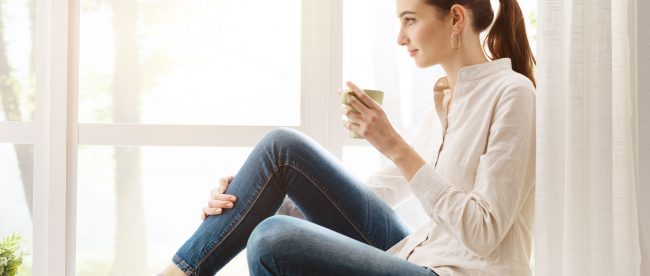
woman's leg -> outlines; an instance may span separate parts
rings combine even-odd
[[[371,275],[375,276],[384,275],[421,275],[434,276],[438,274],[427,268],[414,264],[373,247],[310,222],[286,216],[273,216],[260,223],[253,232],[248,242],[247,253],[250,275]]]
[[[222,215],[208,217],[194,234],[179,250],[172,261],[188,275],[212,275],[221,268],[244,248],[252,231],[261,221],[275,213],[287,195],[295,202],[307,219],[351,238],[383,250],[387,249],[408,235],[408,230],[390,207],[345,171],[338,160],[319,145],[303,134],[291,129],[277,129],[268,134],[255,148],[229,186],[226,193],[236,195],[238,199],[234,208],[224,211]]]

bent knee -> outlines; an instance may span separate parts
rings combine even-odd
[[[300,227],[295,224],[303,221],[289,216],[277,215],[268,218],[258,224],[250,235],[247,245],[247,253],[252,254],[259,253],[264,250],[279,250],[281,247],[289,245],[293,243],[293,239],[297,236],[297,231],[302,231]]]
[[[260,143],[266,148],[270,150],[275,153],[285,152],[287,149],[292,151],[298,149],[298,150],[306,148],[306,146],[311,146],[311,142],[309,142],[309,137],[297,130],[289,128],[283,127],[274,129],[264,136]]]
[[[264,140],[279,141],[288,141],[300,138],[304,135],[299,131],[294,129],[293,129],[285,127],[277,127],[279,128],[275,128],[265,135]]]

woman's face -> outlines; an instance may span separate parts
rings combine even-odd
[[[400,21],[400,31],[398,37],[398,44],[406,46],[409,54],[414,60],[417,66],[421,68],[427,67],[442,63],[454,52],[450,42],[452,27],[451,16],[441,16],[440,12],[434,7],[424,3],[424,0],[397,0],[397,14]]]

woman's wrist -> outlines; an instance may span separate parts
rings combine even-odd
[[[412,178],[422,166],[426,163],[416,151],[409,145],[404,141],[400,139],[401,141],[395,143],[393,147],[390,147],[390,151],[387,151],[385,155],[398,167],[406,179],[410,182]]]

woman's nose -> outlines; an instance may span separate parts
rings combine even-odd
[[[405,46],[407,45],[408,41],[407,37],[400,31],[398,35],[397,40],[398,45]]]

